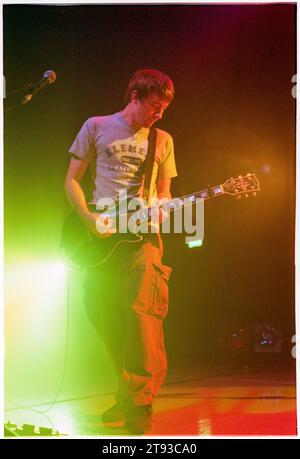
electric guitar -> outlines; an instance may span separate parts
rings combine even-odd
[[[126,218],[131,218],[137,223],[133,231],[121,232],[117,232],[106,238],[100,238],[90,232],[87,227],[81,220],[76,212],[73,209],[67,216],[63,226],[61,241],[61,248],[62,252],[68,259],[71,265],[76,268],[92,268],[104,264],[118,248],[122,244],[131,244],[140,243],[143,239],[143,233],[138,231],[142,222],[151,222],[152,211],[152,207],[145,207],[137,211],[127,211]],[[225,183],[215,186],[210,187],[201,191],[179,198],[175,198],[167,202],[167,207],[168,211],[173,212],[188,205],[191,206],[199,199],[205,200],[224,195],[232,195],[239,199],[243,196],[255,195],[260,189],[258,180],[255,174],[250,174],[228,179]],[[119,220],[125,215],[117,211],[117,216]]]

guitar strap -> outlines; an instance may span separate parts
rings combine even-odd
[[[157,136],[157,132],[156,128],[150,128],[148,139],[148,146],[147,153],[145,161],[144,176],[143,197],[147,202],[148,205],[150,205],[150,193],[153,180],[154,165],[155,161],[156,140]]]

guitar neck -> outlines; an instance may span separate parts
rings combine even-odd
[[[219,186],[214,186],[195,193],[178,198],[174,198],[166,202],[167,209],[171,212],[173,212],[181,208],[192,205],[196,202],[197,199],[201,199],[205,200],[225,194],[222,185],[217,185]],[[136,218],[142,220],[142,221],[151,219],[151,213],[152,207],[147,207],[140,210],[129,211],[128,214],[129,215],[135,214]]]
[[[193,204],[197,199],[201,199],[205,200],[222,195],[224,193],[222,185],[218,185],[216,186],[210,187],[195,193],[178,198],[171,199],[168,204],[168,207],[169,205],[171,211],[177,210],[178,208],[183,207],[187,205]]]
[[[254,196],[260,189],[259,182],[255,174],[248,174],[244,176],[241,175],[235,178],[232,177],[222,184],[210,187],[202,190],[198,192],[181,197],[177,197],[160,204],[164,209],[171,212],[194,204],[199,199],[206,200],[227,194],[239,198],[243,195],[248,198],[248,193],[252,193]],[[128,210],[126,205],[126,209],[124,212],[124,208],[121,210],[119,205],[119,210],[117,213],[119,217],[135,214],[137,219],[144,220],[151,218],[152,207],[142,207],[142,209],[136,210]]]

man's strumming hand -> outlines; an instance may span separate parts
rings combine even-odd
[[[101,239],[109,237],[116,232],[116,230],[113,224],[113,220],[106,216],[96,213],[90,212],[84,216],[83,220],[86,225],[93,235]]]

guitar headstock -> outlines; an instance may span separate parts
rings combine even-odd
[[[247,197],[252,194],[254,197],[260,189],[259,182],[255,174],[248,174],[244,176],[240,176],[236,178],[231,178],[226,181],[222,186],[223,193],[235,196],[240,199],[243,194]]]

